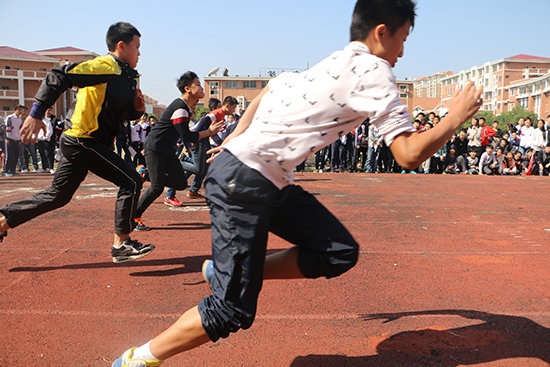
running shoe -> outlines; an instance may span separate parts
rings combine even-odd
[[[175,207],[179,207],[183,206],[183,203],[179,201],[176,197],[174,197],[170,199],[169,198],[165,198],[164,203],[166,205]]]
[[[211,282],[214,276],[214,271],[213,260],[206,260],[203,262],[202,269],[202,274],[205,281],[210,285]]]
[[[140,359],[131,359],[133,352],[136,348],[132,348],[124,352],[122,356],[113,362],[112,367],[156,367],[161,365],[164,361],[148,361]]]
[[[134,229],[136,231],[149,231],[150,229],[150,227],[145,225],[142,221],[141,218],[135,218],[134,221],[136,225]]]
[[[190,191],[188,191],[186,195],[188,198],[195,199],[204,199],[204,196],[197,191],[196,192]]]
[[[154,250],[155,246],[151,244],[145,245],[139,242],[128,237],[128,238],[124,240],[120,248],[113,246],[111,251],[112,253],[113,262],[117,263],[121,262],[125,262],[135,260],[145,256]]]

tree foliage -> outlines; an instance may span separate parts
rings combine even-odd
[[[492,112],[488,111],[480,111],[473,116],[477,118],[483,117],[486,121],[486,125],[492,126],[493,121],[499,121],[499,128],[503,131],[507,131],[507,125],[510,123],[516,125],[519,118],[531,118],[535,126],[538,119],[537,115],[533,112],[527,111],[521,106],[517,106],[511,111],[505,111],[500,115],[495,117]],[[467,128],[471,126],[471,120],[469,120],[458,129]]]
[[[197,105],[194,110],[195,116],[194,118],[197,120],[200,120],[202,112],[203,113],[209,113],[210,111],[208,108],[203,105]]]

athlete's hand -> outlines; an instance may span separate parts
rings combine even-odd
[[[449,115],[456,115],[460,121],[464,122],[468,120],[479,110],[483,103],[482,93],[483,91],[483,86],[476,87],[471,81],[468,81],[462,90],[456,89],[453,94],[451,101],[451,105],[449,109]]]
[[[215,147],[207,151],[206,154],[209,155],[211,154],[210,159],[209,157],[206,161],[207,163],[211,163],[217,156],[222,151],[225,149],[223,146],[217,146],[219,147]]]
[[[217,134],[217,133],[222,131],[225,130],[225,124],[223,120],[220,121],[216,122],[215,122],[211,124],[209,128],[211,135]]]
[[[137,88],[135,93],[134,102],[134,107],[136,110],[137,111],[143,111],[145,108],[145,100],[141,90],[138,88]]]
[[[25,120],[20,130],[21,141],[25,144],[32,143],[30,144],[35,144],[40,131],[43,131],[44,134],[46,134],[46,130],[44,122],[40,119],[35,118],[29,115]]]

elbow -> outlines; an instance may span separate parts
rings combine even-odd
[[[410,151],[405,154],[399,157],[395,157],[395,159],[399,165],[404,169],[409,170],[413,170],[419,167],[428,157],[423,156],[420,151]]]

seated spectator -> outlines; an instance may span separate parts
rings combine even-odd
[[[520,148],[520,145],[521,141],[516,131],[513,131],[510,138],[511,150],[514,151],[519,151],[521,152],[519,148]],[[523,157],[523,152],[522,155]]]
[[[523,170],[523,159],[522,154],[520,151],[516,151],[514,152],[513,152],[515,164],[516,166],[516,172],[517,174],[521,174]]]
[[[515,175],[518,173],[517,170],[517,166],[513,156],[513,152],[509,151],[508,151],[502,165],[502,174],[505,175]]]
[[[505,158],[504,150],[500,147],[496,149],[496,154],[495,154],[498,165],[498,173],[499,175],[502,174],[502,168],[503,162]]]
[[[463,174],[479,174],[479,167],[478,162],[479,164],[479,159],[477,156],[477,150],[473,148],[471,149],[470,149],[466,164],[467,171],[463,172]]]
[[[468,152],[468,144],[469,140],[467,138],[467,130],[463,128],[459,132],[458,136],[456,137],[452,143],[453,144],[455,145],[456,149],[456,153],[457,157],[463,156],[461,157],[465,158],[467,156]]]
[[[522,170],[522,174],[527,175],[535,175],[538,173],[539,167],[535,160],[535,155],[534,150],[530,149],[528,150],[527,151],[527,155],[523,161],[522,164],[523,169]]]
[[[539,174],[541,175],[548,176],[550,172],[550,146],[546,146],[543,151],[542,153],[541,160],[539,164]]]
[[[498,174],[499,168],[493,148],[491,145],[487,145],[485,153],[483,153],[480,159],[479,168],[479,175],[494,175]]]
[[[445,169],[444,173],[449,174],[457,174],[461,172],[461,170],[458,165],[457,161],[456,148],[454,144],[449,147],[448,153],[445,159]]]
[[[498,143],[497,147],[496,147],[497,149],[500,148],[502,149],[504,154],[506,154],[511,151],[511,146],[509,142],[504,138],[501,138]]]

